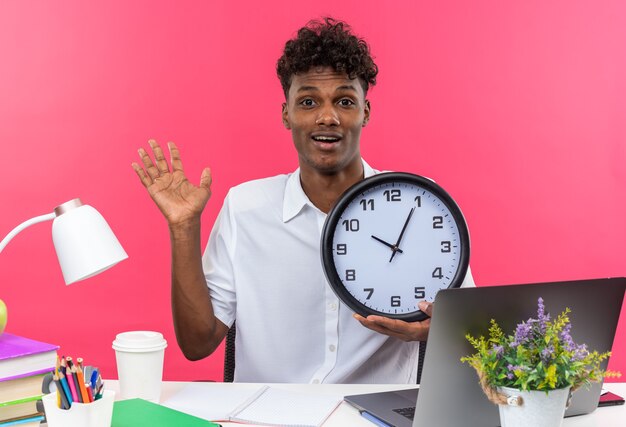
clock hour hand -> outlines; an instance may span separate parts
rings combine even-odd
[[[393,252],[392,254],[389,262],[391,262],[397,252],[401,252],[399,246],[411,218],[414,212],[415,208],[414,206],[409,213],[405,222],[402,229],[394,248],[392,248]]]
[[[395,251],[402,253],[403,251],[395,246],[373,235],[371,235],[371,237],[381,243]]]

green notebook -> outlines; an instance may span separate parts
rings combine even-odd
[[[214,427],[220,425],[176,410],[141,399],[136,398],[127,400],[117,401],[114,404],[111,427],[170,427],[174,426],[197,427]]]

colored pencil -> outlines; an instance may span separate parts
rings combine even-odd
[[[87,387],[87,392],[89,396],[90,402],[93,402],[94,400],[94,396],[92,390],[92,388],[91,387]]]
[[[70,408],[70,404],[65,393],[63,386],[59,378],[58,374],[54,374],[56,375],[53,375],[53,380],[56,386],[57,390],[57,398],[59,403],[60,401],[59,407],[62,409],[68,409]]]
[[[66,363],[65,356],[61,356],[60,361],[60,370],[64,375],[66,372]]]
[[[68,366],[66,370],[66,376],[67,380],[72,396],[73,401],[76,402],[81,402],[79,395],[78,395],[76,386],[77,384],[75,381],[76,379],[72,373],[71,369],[68,363]]]
[[[91,402],[90,401],[85,385],[85,381],[82,370],[79,365],[77,366],[75,365],[72,369],[76,376],[78,383],[82,399],[82,402],[87,403]]]
[[[68,384],[66,377],[65,379],[65,375],[63,372],[59,372],[59,380],[61,384],[63,391],[64,391],[70,406],[73,402],[74,400],[72,396],[71,391]]]

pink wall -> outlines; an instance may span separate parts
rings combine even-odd
[[[411,171],[433,177],[453,194],[466,214],[473,241],[472,268],[480,285],[626,275],[623,250],[626,233],[626,6],[623,1],[420,2],[398,0],[380,8],[380,2],[326,0],[306,3],[290,1],[149,1],[0,1],[0,139],[2,146],[0,236],[31,216],[50,212],[57,205],[78,196],[105,214],[131,258],[87,283],[65,287],[50,239],[50,224],[38,224],[19,235],[0,256],[0,294],[11,310],[7,331],[60,344],[62,353],[83,357],[102,368],[106,377],[116,377],[112,340],[117,332],[134,329],[162,330],[170,344],[166,354],[165,379],[222,379],[222,351],[201,362],[186,362],[174,341],[169,298],[169,251],[166,225],[129,166],[149,138],[177,141],[190,176],[196,181],[204,165],[214,169],[213,197],[204,216],[204,241],[228,188],[249,179],[290,171],[297,166],[289,134],[280,124],[282,94],[273,69],[285,40],[309,19],[327,13],[347,20],[370,42],[380,68],[379,84],[371,93],[372,119],[362,138],[363,154],[376,168]],[[623,313],[610,367],[626,372],[626,317]]]

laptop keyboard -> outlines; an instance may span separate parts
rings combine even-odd
[[[415,412],[416,407],[408,407],[404,408],[401,408],[393,409],[393,411],[411,420],[413,420]]]

